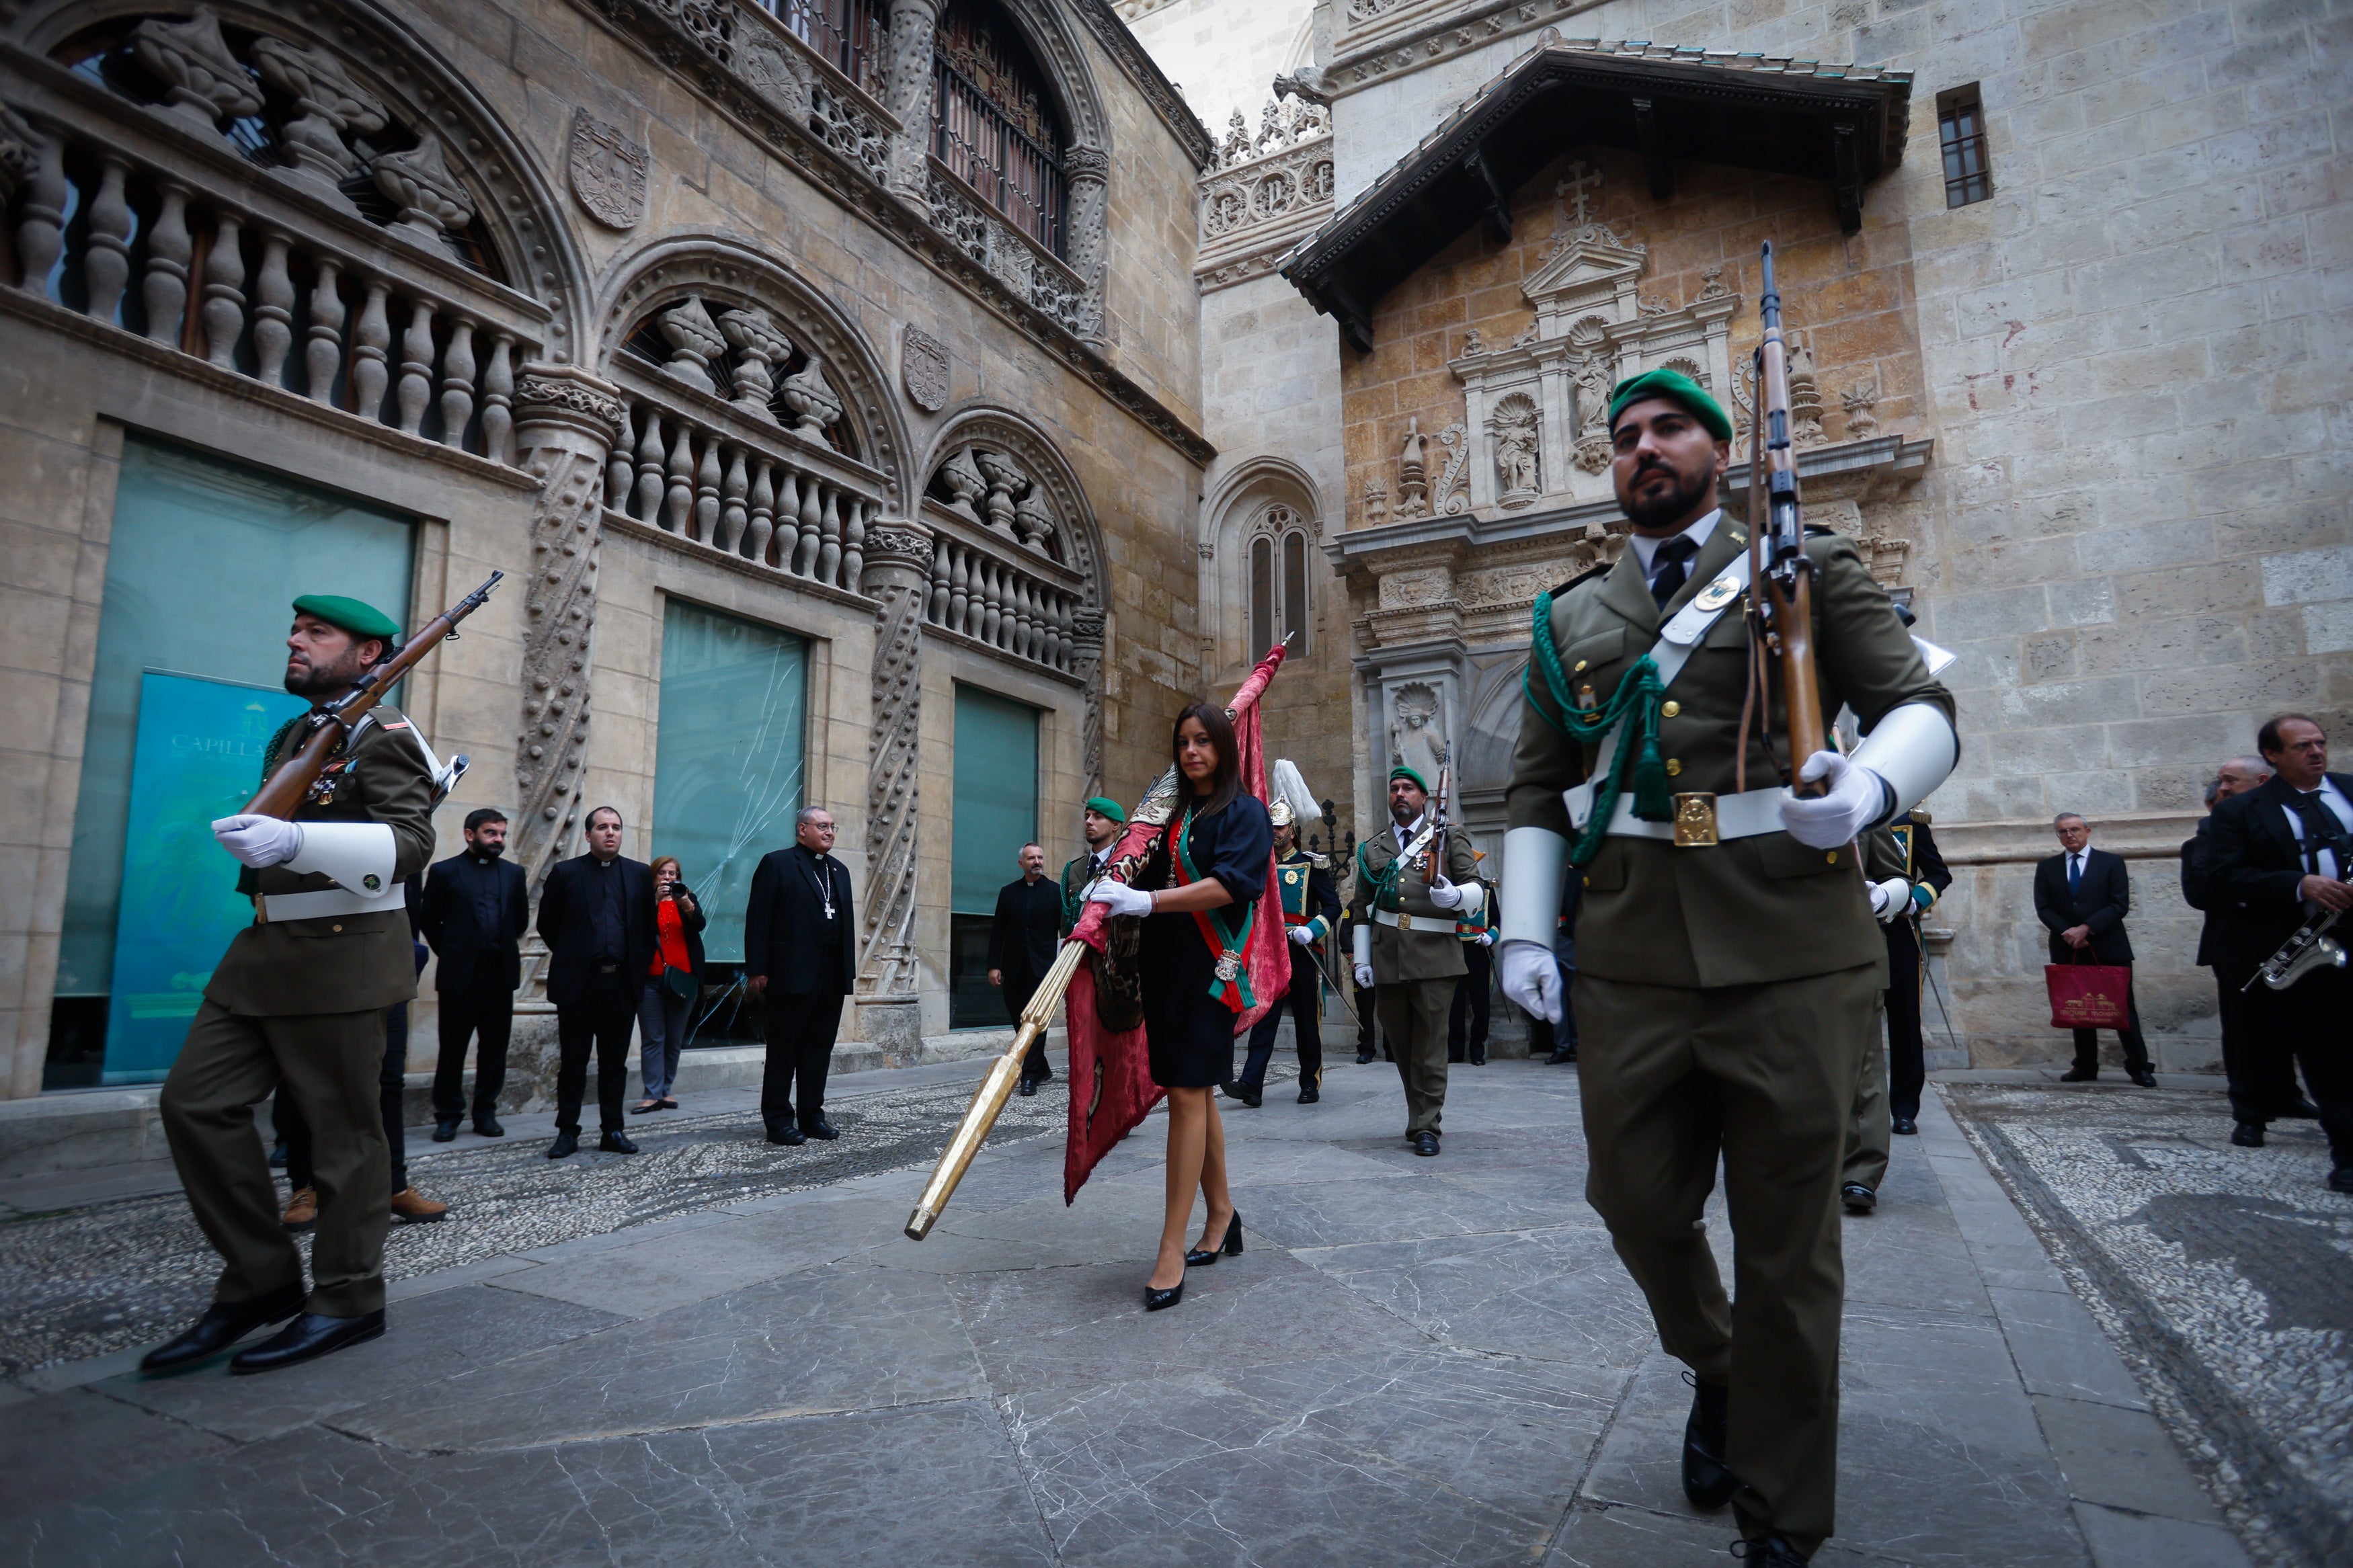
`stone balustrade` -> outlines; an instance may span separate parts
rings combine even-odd
[[[1074,622],[1081,606],[1076,592],[989,549],[942,533],[935,541],[925,618],[927,626],[971,639],[1010,656],[1065,673],[1073,671]]]

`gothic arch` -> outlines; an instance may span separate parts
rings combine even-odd
[[[1067,564],[1082,577],[1087,607],[1101,613],[1108,599],[1107,562],[1100,526],[1084,489],[1055,443],[1038,426],[1021,415],[988,405],[967,405],[948,415],[934,437],[920,471],[925,481],[952,455],[973,445],[1005,452],[1036,483],[1043,487],[1058,518],[1066,530],[1071,551]]]
[[[771,311],[786,332],[821,353],[829,381],[855,421],[863,462],[882,473],[887,498],[895,510],[908,514],[921,494],[923,474],[907,467],[911,443],[881,356],[856,321],[774,255],[738,237],[706,230],[672,233],[613,258],[597,282],[593,372],[604,374],[628,333],[652,311],[693,294],[712,301],[758,305]]]
[[[1198,595],[1204,637],[1214,668],[1245,667],[1265,650],[1248,647],[1249,579],[1245,546],[1254,526],[1271,505],[1288,505],[1304,520],[1311,539],[1319,539],[1325,531],[1326,513],[1316,481],[1303,468],[1287,458],[1263,454],[1242,460],[1215,484],[1203,506],[1200,547],[1202,580]]]
[[[230,25],[331,53],[407,124],[438,135],[450,170],[480,198],[475,207],[510,275],[507,286],[537,300],[551,314],[544,356],[554,363],[576,363],[587,357],[584,338],[588,277],[560,198],[532,154],[475,87],[399,18],[399,8],[378,0],[337,0],[330,6],[309,0],[208,0],[201,6],[180,0],[43,0],[19,12],[6,31],[20,43],[44,58],[76,36],[112,20],[157,16],[177,20],[206,8]]]
[[[1111,121],[1085,55],[1067,24],[1061,9],[1049,0],[994,0],[1021,34],[1022,41],[1049,77],[1070,133],[1071,148],[1091,148],[1107,155],[1112,152]]]

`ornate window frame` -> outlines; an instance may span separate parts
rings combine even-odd
[[[1315,585],[1316,563],[1323,561],[1326,512],[1320,486],[1304,468],[1284,458],[1261,453],[1246,459],[1217,481],[1203,505],[1198,590],[1204,668],[1213,674],[1245,669],[1267,649],[1253,646],[1251,548],[1256,540],[1268,540],[1276,563],[1278,595],[1284,538],[1296,534],[1301,544],[1305,643],[1293,646],[1292,658],[1305,657],[1314,647],[1313,627],[1322,600]],[[1279,595],[1275,601],[1278,638],[1282,632],[1282,605]]]

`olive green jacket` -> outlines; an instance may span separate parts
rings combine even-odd
[[[1777,831],[1700,848],[1618,835],[1606,838],[1583,873],[1584,890],[1576,935],[1581,973],[1609,980],[1690,988],[1769,983],[1886,962],[1853,847],[1816,851]],[[1843,537],[1810,533],[1807,552],[1816,567],[1813,614],[1821,712],[1852,707],[1866,734],[1895,705],[1927,700],[1953,715],[1951,694],[1935,681],[1888,598]],[[1582,580],[1553,598],[1550,626],[1572,690],[1556,695],[1564,707],[1587,695],[1606,705],[1627,670],[1656,644],[1660,627],[1746,549],[1746,528],[1727,515],[1718,521],[1683,588],[1662,611],[1654,603],[1630,547],[1609,572]],[[1667,691],[1658,733],[1672,791],[1730,794],[1738,787],[1735,755],[1746,691],[1748,642],[1743,599],[1720,615]],[[1586,780],[1597,749],[1570,741],[1535,704],[1552,700],[1540,662],[1531,668],[1506,805],[1509,827],[1535,826],[1572,837],[1563,792]],[[1746,784],[1752,790],[1776,785],[1778,773],[1757,721],[1750,723]],[[1775,750],[1787,749],[1779,671],[1768,660],[1767,685]]]
[[[242,870],[238,891],[255,898],[255,922],[237,934],[203,994],[236,1015],[264,1016],[358,1012],[388,1007],[415,996],[417,972],[408,915],[404,910],[271,922],[263,919],[259,895],[325,891],[337,886],[330,878],[276,867]],[[331,797],[325,802],[306,801],[294,816],[295,822],[379,821],[392,827],[396,847],[395,879],[406,881],[420,874],[431,859],[433,784],[425,758],[403,714],[381,705],[348,755],[330,764]],[[274,745],[264,776],[279,758]]]
[[[1430,900],[1428,884],[1409,868],[1402,868],[1379,901],[1382,909],[1398,910],[1413,918],[1414,929],[1405,931],[1383,923],[1372,922],[1372,965],[1377,985],[1409,981],[1449,979],[1466,974],[1467,967],[1456,932],[1456,912],[1441,909]],[[1375,889],[1363,872],[1367,866],[1377,880],[1396,860],[1398,853],[1394,829],[1387,824],[1359,846],[1360,864],[1355,878],[1348,912],[1352,921],[1370,922]],[[1470,886],[1477,880],[1477,863],[1467,835],[1461,827],[1450,826],[1445,834],[1444,872],[1448,881]]]

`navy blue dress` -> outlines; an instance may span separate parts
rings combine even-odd
[[[1165,913],[1145,918],[1141,942],[1139,973],[1151,1077],[1161,1087],[1210,1088],[1232,1080],[1239,1016],[1210,992],[1217,958],[1192,913]],[[1221,882],[1234,897],[1234,904],[1216,912],[1232,921],[1262,897],[1272,850],[1272,826],[1264,804],[1244,794],[1214,816],[1196,816],[1187,831],[1187,847],[1195,872]],[[1156,847],[1135,885],[1155,889],[1177,885],[1165,847]],[[1166,828],[1157,844],[1166,845]]]

